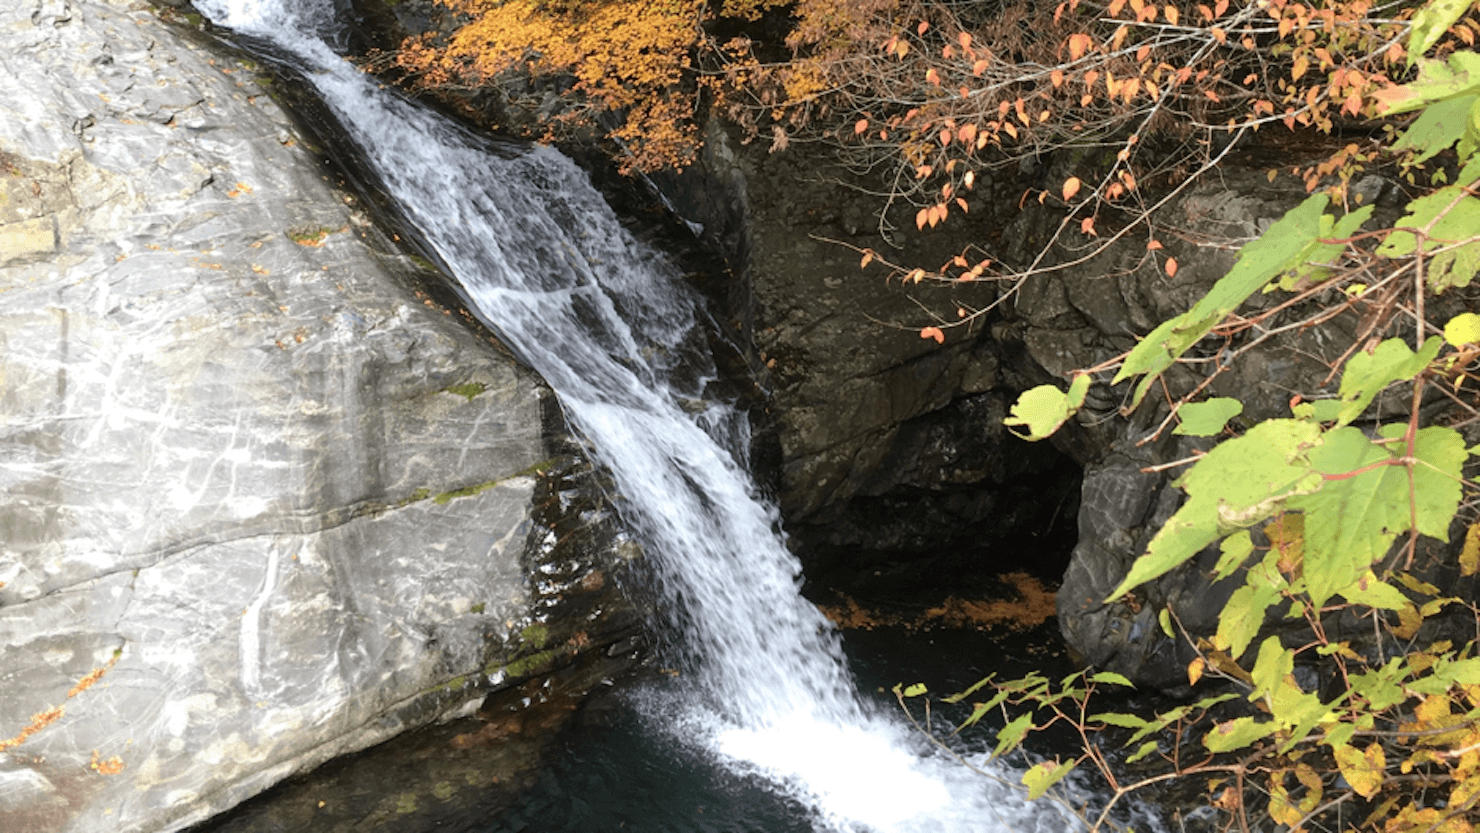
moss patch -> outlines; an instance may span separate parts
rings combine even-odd
[[[485,612],[486,607],[485,603],[478,603],[470,607],[470,612],[474,614],[481,614]]]
[[[536,623],[528,626],[520,632],[520,639],[524,642],[534,645],[537,648],[544,648],[549,640],[549,633],[548,629],[545,625]]]
[[[470,402],[479,395],[485,392],[488,388],[485,384],[478,382],[471,382],[463,384],[456,385],[445,388],[444,392],[453,394],[464,397]]]
[[[403,793],[399,796],[396,808],[396,812],[400,814],[408,814],[416,812],[417,808],[417,799],[415,793]]]
[[[423,500],[430,496],[429,490],[423,487],[417,489],[398,503],[398,507],[403,507],[415,502]]]

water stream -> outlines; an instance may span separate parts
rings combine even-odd
[[[662,256],[630,238],[583,171],[556,151],[496,152],[444,118],[384,91],[332,52],[319,35],[333,31],[333,0],[198,0],[197,5],[217,23],[271,42],[292,55],[379,175],[381,186],[421,230],[479,309],[513,348],[553,386],[570,419],[615,480],[624,515],[654,564],[683,654],[681,677],[642,707],[661,726],[736,771],[759,776],[806,809],[814,829],[847,831],[1064,830],[1066,819],[950,762],[931,757],[897,719],[861,705],[831,626],[798,592],[800,566],[784,545],[775,508],[758,498],[743,460],[745,422],[727,406],[702,398],[713,365],[703,353],[704,306]]]

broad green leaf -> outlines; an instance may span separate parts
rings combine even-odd
[[[1244,562],[1253,551],[1254,547],[1250,533],[1246,530],[1239,530],[1220,542],[1221,556],[1214,569],[1214,578],[1220,580],[1232,575]]]
[[[1387,777],[1385,755],[1381,744],[1373,743],[1363,750],[1344,744],[1333,747],[1333,753],[1342,775],[1355,791],[1364,798],[1370,799],[1374,797]]]
[[[1409,66],[1436,44],[1448,28],[1458,20],[1471,6],[1473,0],[1428,0],[1413,15],[1408,46]]]
[[[1480,55],[1468,50],[1460,50],[1451,54],[1446,61],[1418,59],[1419,77],[1411,84],[1390,86],[1372,94],[1378,102],[1378,111],[1380,115],[1390,116],[1417,110],[1432,103],[1460,96],[1480,93]]]
[[[1251,295],[1282,272],[1305,263],[1310,253],[1319,247],[1328,196],[1318,193],[1289,211],[1258,238],[1243,247],[1233,268],[1201,299],[1188,311],[1165,322],[1150,333],[1130,352],[1112,384],[1145,374],[1133,395],[1132,407],[1138,405],[1156,378]]]
[[[1456,513],[1462,496],[1461,469],[1469,454],[1462,437],[1456,430],[1441,426],[1431,426],[1419,430],[1415,436],[1413,455],[1417,462],[1413,469],[1413,492],[1416,499],[1417,532],[1447,542],[1449,523]],[[1397,439],[1403,436],[1406,426],[1389,424],[1378,431],[1383,438]],[[1403,496],[1406,507],[1408,491],[1405,485]]]
[[[1470,123],[1472,107],[1480,100],[1480,95],[1465,95],[1439,101],[1428,105],[1416,120],[1410,125],[1393,145],[1393,151],[1413,150],[1418,153],[1405,164],[1418,165],[1452,146],[1464,137]]]
[[[1028,800],[1035,800],[1043,795],[1046,790],[1063,779],[1077,765],[1077,761],[1071,760],[1066,762],[1057,764],[1052,761],[1046,761],[1032,767],[1022,776],[1022,783],[1028,787]]]
[[[1252,717],[1246,716],[1229,720],[1218,724],[1203,737],[1203,744],[1213,753],[1227,752],[1243,748],[1273,733],[1279,726],[1272,721],[1257,721]]]
[[[1021,715],[1008,723],[998,732],[997,743],[993,756],[1000,756],[1009,752],[1020,744],[1028,732],[1034,728],[1031,713]]]
[[[1320,215],[1318,237],[1322,240],[1332,240],[1337,242],[1317,242],[1306,250],[1297,261],[1287,268],[1279,279],[1265,287],[1265,293],[1277,288],[1287,291],[1295,291],[1328,278],[1333,273],[1329,264],[1342,254],[1346,247],[1345,241],[1353,236],[1373,213],[1375,206],[1368,204],[1337,219],[1327,214]]]
[[[1466,312],[1453,317],[1444,326],[1444,339],[1447,343],[1456,348],[1461,348],[1470,343],[1480,344],[1480,316],[1472,312]]]
[[[926,694],[928,690],[925,684],[921,683],[916,683],[904,688],[902,696],[906,698],[914,698]]]
[[[1324,443],[1311,451],[1309,459],[1314,470],[1327,477],[1321,489],[1289,499],[1288,507],[1305,512],[1304,576],[1311,599],[1319,608],[1337,591],[1353,583],[1376,560],[1384,555],[1396,534],[1407,529],[1409,512],[1407,471],[1387,448],[1377,445],[1356,428],[1346,427],[1327,432]]]
[[[1401,338],[1393,338],[1383,341],[1370,353],[1359,351],[1346,363],[1340,388],[1341,407],[1337,419],[1338,427],[1348,424],[1360,416],[1381,391],[1394,382],[1412,380],[1431,363],[1442,347],[1442,340],[1433,336],[1423,346],[1420,352],[1414,353]]]
[[[1251,700],[1261,696],[1272,698],[1277,691],[1287,675],[1292,673],[1294,665],[1293,651],[1284,648],[1278,636],[1269,636],[1262,642],[1253,668],[1250,673],[1255,691],[1250,696]]]
[[[1321,399],[1312,401],[1300,402],[1292,405],[1292,415],[1298,419],[1320,423],[1336,421],[1341,412],[1343,404],[1340,399]]]
[[[1420,251],[1418,232],[1424,235],[1422,251],[1429,254],[1425,276],[1430,289],[1441,294],[1446,288],[1467,286],[1480,268],[1480,200],[1466,194],[1463,176],[1461,181],[1411,201],[1406,208],[1408,213],[1395,224],[1394,229],[1377,249],[1377,254],[1392,258],[1408,256]]]
[[[1012,432],[1025,440],[1036,441],[1049,437],[1071,417],[1076,413],[1081,406],[1092,381],[1088,374],[1080,374],[1074,378],[1067,393],[1052,385],[1042,385],[1024,392],[1012,407],[1010,416],[1003,421],[1006,426],[1027,426],[1028,434]]]
[[[1243,409],[1243,403],[1236,399],[1221,397],[1202,402],[1185,404],[1177,412],[1182,421],[1174,431],[1173,434],[1205,437],[1215,435],[1221,432],[1229,419],[1241,413]]]
[[[1371,570],[1367,570],[1352,584],[1336,592],[1349,602],[1379,609],[1398,610],[1410,603],[1409,599],[1398,589],[1379,580]]]
[[[1260,579],[1251,571],[1248,582],[1234,591],[1219,616],[1217,634],[1228,646],[1228,654],[1235,659],[1242,655],[1263,624],[1266,610],[1282,598],[1279,589]]]
[[[1132,588],[1160,576],[1181,564],[1223,535],[1237,529],[1250,527],[1274,513],[1286,498],[1321,488],[1321,475],[1312,473],[1303,455],[1321,442],[1320,426],[1297,420],[1266,420],[1239,437],[1222,442],[1203,457],[1176,482],[1189,494],[1186,502],[1160,530],[1107,601],[1114,600]]]

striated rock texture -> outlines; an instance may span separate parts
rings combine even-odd
[[[145,6],[127,0],[27,0],[0,5],[0,808],[5,831],[173,830],[202,820],[293,774],[432,720],[472,711],[489,686],[540,673],[617,639],[598,614],[621,606],[606,598],[572,639],[532,620],[553,614],[526,576],[550,530],[534,522],[536,473],[554,453],[545,442],[548,389],[401,279],[418,271],[332,187],[250,63],[180,39]],[[573,577],[571,583],[613,591],[613,583]],[[631,619],[612,627],[630,636]]]

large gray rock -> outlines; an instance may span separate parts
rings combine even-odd
[[[0,829],[7,831],[170,830],[196,822],[298,771],[434,719],[466,711],[536,634],[542,667],[565,649],[528,625],[533,600],[524,573],[535,468],[550,455],[541,434],[546,388],[396,278],[415,270],[324,179],[288,119],[257,82],[252,64],[182,42],[142,4],[121,0],[24,0],[0,5],[0,698]]]

